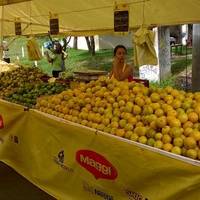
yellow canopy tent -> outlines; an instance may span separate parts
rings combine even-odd
[[[113,33],[114,16],[113,12],[115,3],[127,3],[129,10],[129,25],[130,29],[136,28],[143,24],[147,26],[173,25],[177,24],[200,23],[200,17],[199,13],[200,9],[200,0],[190,0],[192,1],[184,0],[166,0],[168,1],[160,0],[120,0],[116,1],[112,0],[89,0],[85,1],[81,0],[37,0],[0,0],[0,21],[1,19],[0,34],[6,36],[11,35],[15,35],[15,29],[14,22],[19,21],[22,23],[22,35],[37,34],[43,34],[49,32],[49,21],[50,15],[57,14],[59,19],[60,33],[64,33],[70,35],[89,35],[105,33]]]

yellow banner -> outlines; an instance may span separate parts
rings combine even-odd
[[[188,200],[199,199],[200,193],[199,189],[200,185],[200,171],[199,162],[194,162],[190,159],[168,153],[123,139],[74,124],[33,110],[25,111],[20,107],[14,106],[0,102],[0,114],[3,119],[4,126],[0,131],[0,137],[3,137],[3,143],[0,144],[0,160],[11,166],[17,171],[33,183],[42,189],[58,199],[67,200],[75,199],[80,200],[96,199],[117,200],[176,200],[174,199]]]

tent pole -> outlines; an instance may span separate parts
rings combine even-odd
[[[2,12],[1,19],[2,19],[1,24],[0,40],[0,60],[4,59],[2,58],[3,56],[3,31],[4,25],[3,27],[4,20],[3,22],[4,12],[4,6],[2,6],[2,10],[1,14]]]
[[[200,69],[199,71],[200,67],[200,24],[194,24],[193,27],[193,31],[192,48],[192,88],[193,92],[200,91]]]

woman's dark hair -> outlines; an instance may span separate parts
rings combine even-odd
[[[55,53],[60,54],[62,53],[62,45],[58,42],[57,41],[54,43],[56,46]]]
[[[114,56],[115,56],[117,51],[119,48],[123,48],[125,51],[126,54],[127,52],[127,50],[125,46],[121,45],[117,45],[114,49]]]

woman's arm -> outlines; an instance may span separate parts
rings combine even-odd
[[[133,67],[130,65],[126,64],[126,68],[124,72],[119,75],[119,79],[118,80],[122,81],[126,79],[130,76],[133,76]]]

